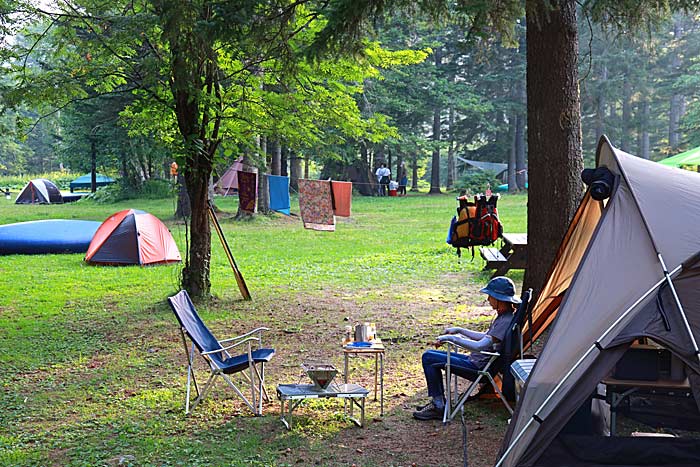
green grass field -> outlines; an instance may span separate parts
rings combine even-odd
[[[180,266],[98,267],[85,265],[80,254],[60,255],[14,255],[0,257],[0,368],[4,376],[0,396],[0,466],[86,466],[305,465],[297,459],[315,458],[318,465],[341,465],[349,459],[358,465],[411,465],[410,453],[387,458],[385,453],[341,455],[330,446],[356,433],[338,411],[316,410],[326,402],[311,404],[302,413],[299,429],[283,431],[274,402],[265,408],[266,416],[254,419],[221,383],[191,417],[184,416],[184,357],[175,320],[164,299],[178,290]],[[329,355],[338,364],[338,345],[344,324],[369,317],[378,322],[380,336],[391,339],[387,394],[389,398],[387,422],[400,425],[405,418],[400,405],[414,397],[421,383],[418,357],[421,350],[410,346],[411,339],[434,333],[441,325],[454,319],[481,319],[472,315],[480,296],[474,294],[490,274],[480,271],[483,262],[466,251],[460,261],[444,239],[456,203],[453,195],[432,196],[412,194],[405,198],[353,198],[353,217],[339,219],[335,233],[304,230],[300,221],[273,214],[242,222],[223,216],[222,225],[254,300],[243,302],[217,237],[213,237],[211,276],[214,300],[199,307],[202,317],[220,338],[262,323],[272,328],[270,339],[279,352],[268,374],[268,388],[274,393],[274,383],[298,381],[301,359]],[[0,224],[50,218],[101,220],[124,208],[144,209],[166,222],[185,257],[185,225],[173,221],[174,200],[132,201],[114,206],[87,202],[47,206],[21,206],[0,198]],[[507,232],[525,232],[525,195],[504,195],[498,204],[501,218]],[[216,199],[224,213],[235,213],[237,198]],[[381,422],[370,422],[367,433],[380,429]],[[510,275],[519,283],[523,273],[514,270]]]

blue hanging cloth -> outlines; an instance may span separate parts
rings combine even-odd
[[[290,216],[289,177],[285,176],[268,175],[269,197],[269,205],[270,209]]]

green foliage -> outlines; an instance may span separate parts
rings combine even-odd
[[[455,189],[459,191],[465,190],[467,194],[476,195],[474,194],[483,193],[488,188],[494,189],[501,184],[501,183],[494,172],[486,170],[467,170],[455,183]]]
[[[172,198],[175,191],[175,187],[170,181],[159,179],[151,179],[144,181],[142,185],[135,186],[126,183],[121,179],[116,183],[100,187],[93,193],[91,193],[82,198],[79,202],[83,202],[90,201],[102,204],[112,204],[126,200],[139,199],[144,199],[155,200],[159,199]]]
[[[79,176],[65,171],[54,171],[52,172],[26,174],[21,176],[5,175],[0,175],[0,187],[5,188],[5,187],[9,188],[13,191],[21,190],[30,180],[42,178],[52,182],[61,190],[67,191],[69,188],[70,182]]]

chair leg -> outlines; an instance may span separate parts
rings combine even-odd
[[[269,395],[264,385],[265,379],[265,366],[264,362],[261,362],[260,367],[260,375],[259,373],[260,383],[261,387],[263,396],[265,399],[265,401],[269,401],[270,399]]]
[[[255,413],[255,415],[261,415],[257,408],[256,397],[256,390],[254,382],[255,380],[255,364],[252,360],[249,360],[249,365],[250,379],[251,387],[252,403],[255,408],[253,410]]]
[[[454,408],[452,408],[452,404],[448,401],[445,406],[445,411],[443,417],[443,423],[447,423],[447,422],[452,420],[457,413],[463,406],[469,396],[478,385],[481,379],[484,375],[481,371],[478,377],[469,385],[467,389],[462,395],[458,397],[456,402],[454,404]]]
[[[511,415],[513,414],[513,410],[507,401],[505,397],[500,389],[491,375],[487,373],[487,376],[490,382],[494,389],[498,394],[501,400]]]
[[[270,400],[268,393],[264,386],[265,376],[265,369],[264,362],[260,362],[259,369],[257,365],[254,367],[257,378],[259,388],[258,389],[258,393],[266,402]]]
[[[252,381],[250,377],[246,372],[242,372],[241,375],[246,382],[251,385],[252,391],[254,395],[253,400],[253,404],[258,405],[258,410],[257,415],[262,415],[262,409],[263,401],[269,401],[269,397],[264,386],[264,362],[260,362],[260,371],[257,365],[253,366],[255,377]],[[258,398],[256,403],[255,397]]]
[[[189,414],[190,410],[191,388],[193,384],[198,398],[200,394],[195,375],[194,371],[194,367],[195,347],[193,343],[189,352],[187,350],[187,344],[185,340],[184,332],[181,330],[182,339],[185,346],[185,352],[188,362],[187,374],[186,397],[186,404],[185,413]]]
[[[264,387],[264,362],[261,362],[259,372],[257,366],[255,366],[255,370],[257,377],[258,385],[259,407],[258,411],[259,415],[262,415],[263,407],[263,399],[268,400],[267,394]]]
[[[194,409],[206,396],[213,385],[216,373],[212,372],[203,389],[196,399],[193,402],[190,410],[194,410]],[[189,398],[188,401],[189,403]],[[188,413],[190,412],[185,412]]]
[[[239,389],[231,380],[227,375],[222,373],[221,375],[227,383],[245,403],[255,415],[261,415],[257,411],[255,405],[251,403]]]

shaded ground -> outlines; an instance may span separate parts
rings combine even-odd
[[[308,444],[285,450],[280,455],[279,463],[294,465],[350,465],[462,466],[462,424],[457,420],[445,426],[439,421],[416,421],[411,416],[416,404],[424,402],[427,395],[420,365],[420,356],[434,337],[452,322],[486,329],[491,317],[490,307],[484,305],[484,296],[476,292],[477,288],[464,286],[464,279],[455,275],[446,277],[437,285],[420,285],[388,291],[366,291],[347,295],[342,292],[329,291],[319,297],[300,295],[293,301],[285,304],[283,314],[271,309],[265,313],[265,325],[275,330],[271,338],[275,343],[278,356],[269,368],[268,386],[272,388],[276,383],[305,382],[306,378],[299,366],[305,360],[331,361],[339,370],[343,368],[340,347],[344,325],[364,321],[375,322],[380,336],[387,346],[385,365],[385,418],[379,418],[379,402],[368,398],[367,411],[368,424],[364,429],[351,428],[350,424],[340,423],[335,434],[318,438],[317,424],[336,423],[341,411],[340,404],[327,400],[303,404],[295,415],[295,432],[308,439]],[[475,467],[493,465],[509,415],[499,400],[491,399],[468,403],[466,418],[469,431],[469,465]],[[350,380],[372,390],[374,359],[366,357],[351,357]],[[265,408],[267,416],[279,414],[279,405],[274,401]],[[267,303],[272,309],[278,304]]]

